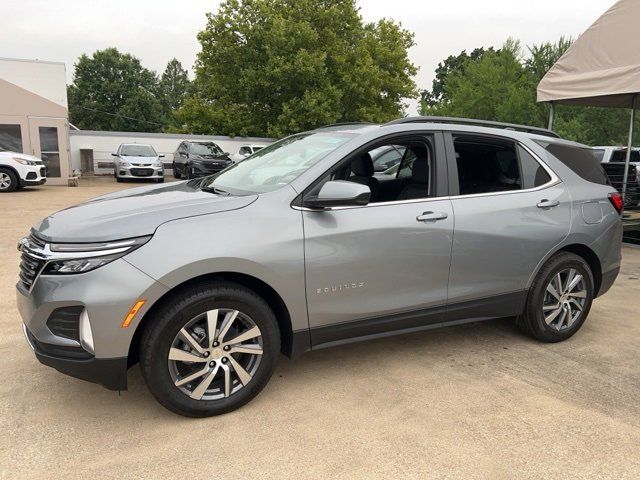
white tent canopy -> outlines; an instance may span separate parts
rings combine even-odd
[[[584,32],[546,74],[537,87],[537,102],[550,102],[566,104],[613,107],[631,107],[634,95],[640,93],[640,42],[638,38],[640,31],[640,0],[620,0],[609,9]]]
[[[537,102],[550,102],[549,128],[553,129],[554,103],[590,106],[631,108],[627,154],[622,187],[623,198],[626,193],[637,98],[640,91],[640,43],[637,39],[640,22],[640,0],[621,0],[616,3],[591,25],[571,46],[551,68],[539,83],[537,89]]]

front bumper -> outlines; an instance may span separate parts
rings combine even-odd
[[[42,185],[46,183],[46,178],[39,178],[41,179],[33,180],[26,180],[20,179],[20,186],[24,187],[29,186],[37,186]]]
[[[22,165],[19,169],[19,183],[21,187],[43,185],[46,181],[46,168],[42,165],[30,166],[26,166]]]
[[[43,275],[37,278],[31,291],[27,291],[23,284],[19,282],[16,287],[17,304],[29,342],[40,362],[75,377],[101,384],[110,389],[122,390],[126,388],[127,359],[134,334],[140,322],[150,308],[168,289],[121,258],[93,271],[75,275]],[[94,354],[81,346],[81,342],[55,334],[49,322],[55,311],[67,307],[82,307],[86,311],[90,327]],[[140,298],[147,301],[127,328],[121,328],[121,324],[134,303]]]
[[[193,175],[196,176],[201,176],[208,175],[219,172],[231,165],[232,165],[232,162],[227,163],[207,162],[200,163],[198,162],[193,162],[189,165]]]
[[[56,349],[37,341],[31,332],[23,325],[24,334],[38,361],[44,365],[51,367],[64,374],[80,379],[100,384],[109,389],[121,391],[127,389],[127,357],[102,359],[93,357],[85,358],[70,358],[69,353],[63,349]]]
[[[142,179],[146,178],[153,179],[164,178],[164,170],[163,166],[144,167],[140,166],[130,166],[126,167],[118,166],[116,171],[118,178],[131,179]]]

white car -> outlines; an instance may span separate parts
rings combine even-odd
[[[239,152],[230,156],[231,160],[236,163],[245,159],[256,152],[264,147],[264,145],[255,145],[244,145],[240,147]]]
[[[33,156],[16,152],[4,151],[0,151],[0,193],[10,192],[22,187],[42,185],[46,182],[46,169],[41,159]]]
[[[111,155],[117,158],[114,161],[114,171],[115,177],[118,182],[122,182],[126,179],[149,179],[154,180],[160,183],[164,182],[164,167],[161,159],[165,155],[159,155],[151,145],[132,143],[130,144],[121,144],[118,148],[117,152]]]

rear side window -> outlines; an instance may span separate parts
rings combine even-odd
[[[518,146],[518,152],[522,174],[522,184],[524,189],[539,187],[551,181],[551,176],[529,152],[520,146]]]
[[[566,145],[542,142],[537,142],[546,150],[583,179],[596,184],[607,185],[609,184],[607,176],[597,157],[591,148]]]
[[[621,149],[616,151],[612,152],[611,162],[626,162],[627,149]],[[636,150],[632,150],[630,160],[632,162],[640,162],[640,152]]]

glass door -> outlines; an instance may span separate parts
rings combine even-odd
[[[66,119],[40,117],[36,118],[32,117],[29,121],[32,151],[33,156],[41,158],[46,168],[46,177],[54,180],[54,185],[58,179],[63,184],[69,176],[69,160],[66,129]]]

